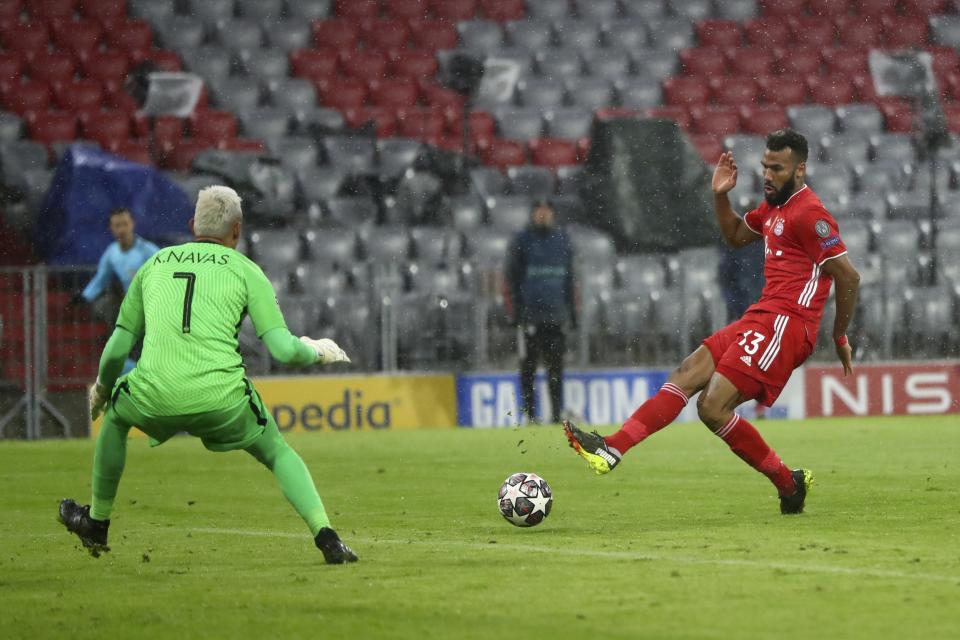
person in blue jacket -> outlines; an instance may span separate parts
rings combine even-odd
[[[570,238],[564,230],[556,225],[554,209],[548,201],[538,201],[532,208],[530,224],[513,239],[508,251],[505,272],[505,300],[507,312],[518,329],[518,353],[520,360],[521,408],[528,422],[538,422],[534,391],[534,379],[538,361],[543,360],[547,370],[552,422],[559,423],[564,409],[563,387],[564,357],[566,347],[565,325],[576,327],[577,318],[574,288],[574,251]]]
[[[138,269],[159,250],[157,245],[135,234],[135,224],[131,211],[125,207],[112,210],[109,217],[110,230],[115,239],[104,252],[99,261],[97,270],[94,276],[80,294],[76,297],[75,302],[83,301],[93,303],[111,289],[112,285],[119,284],[125,294]],[[128,358],[124,368],[124,374],[133,369],[136,362]],[[111,324],[115,320],[116,312],[101,312],[112,317],[105,318]],[[116,310],[118,304],[106,305]]]

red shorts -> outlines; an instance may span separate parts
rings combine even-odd
[[[713,358],[717,372],[728,378],[746,399],[754,399],[770,407],[782,391],[794,369],[801,365],[813,351],[814,341],[801,320],[765,311],[750,311],[741,318],[718,331],[703,341]]]

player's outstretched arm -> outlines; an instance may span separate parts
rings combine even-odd
[[[855,310],[858,297],[860,276],[846,255],[842,255],[828,260],[822,264],[822,270],[833,278],[836,290],[836,313],[833,331],[833,337],[838,357],[844,369],[844,376],[852,373],[852,347],[847,339],[846,332]]]
[[[306,366],[314,364],[330,364],[336,362],[351,362],[346,355],[334,341],[327,339],[316,340],[306,337],[297,338],[285,328],[276,328],[267,332],[262,338],[272,357],[281,363],[296,366]]]
[[[742,247],[761,238],[759,234],[754,233],[733,210],[728,194],[737,184],[738,169],[731,152],[726,152],[721,155],[714,172],[712,180],[712,190],[714,194],[714,207],[721,234],[728,245],[734,247]]]
[[[90,406],[92,419],[97,419],[103,412],[117,378],[121,375],[126,361],[137,340],[137,336],[122,327],[117,326],[107,343],[101,356],[97,380],[90,392]]]

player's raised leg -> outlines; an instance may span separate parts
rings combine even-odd
[[[316,546],[321,550],[327,563],[334,564],[357,561],[357,557],[352,550],[341,541],[336,533],[330,526],[330,522],[310,473],[300,456],[284,441],[273,419],[269,416],[267,425],[262,435],[252,444],[245,449],[273,473],[284,495],[308,526],[314,538]]]
[[[780,497],[782,513],[802,513],[804,506],[806,494],[813,481],[810,471],[800,470],[792,471],[785,465],[777,454],[764,440],[756,428],[745,419],[735,413],[735,408],[748,399],[730,380],[720,373],[715,373],[700,396],[698,402],[698,414],[704,424],[727,444],[734,453],[752,467],[764,475],[774,484]]]
[[[671,374],[667,382],[659,391],[640,406],[623,425],[619,431],[605,438],[595,432],[591,433],[584,432],[568,421],[564,421],[564,428],[570,444],[597,474],[607,473],[617,465],[628,450],[651,435],[673,422],[687,404],[689,396],[699,391],[706,385],[714,371],[714,361],[710,352],[705,346],[701,346],[685,359]]]

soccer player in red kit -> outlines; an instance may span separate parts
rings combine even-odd
[[[777,489],[783,514],[801,513],[813,478],[809,470],[788,468],[752,425],[734,412],[738,405],[754,399],[769,407],[776,400],[794,369],[800,366],[813,351],[818,328],[832,282],[836,285],[836,313],[832,335],[844,375],[851,373],[852,350],[845,333],[856,306],[860,276],[850,262],[836,222],[804,180],[809,146],[804,136],[787,128],[768,135],[762,162],[765,201],[741,218],[733,211],[727,193],[736,185],[738,170],[731,153],[722,154],[712,178],[715,214],[725,242],[737,248],[762,239],[765,247],[765,286],[760,298],[741,318],[710,336],[672,372],[666,384],[635,411],[618,432],[604,438],[595,432],[587,433],[565,420],[564,429],[571,446],[598,474],[609,473],[628,450],[675,420],[694,393],[701,392],[697,404],[699,418],[739,457],[770,480]]]

